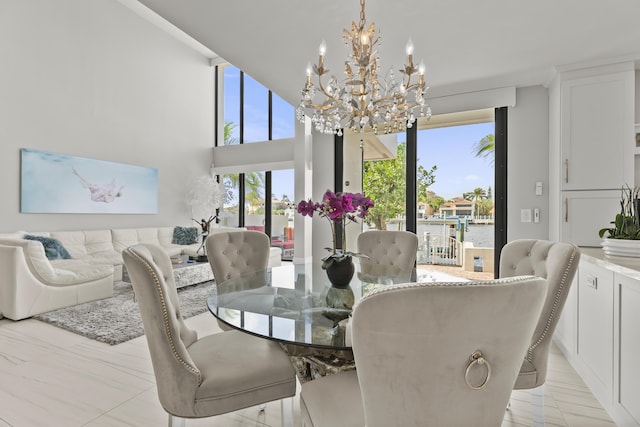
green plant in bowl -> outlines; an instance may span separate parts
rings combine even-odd
[[[639,207],[640,187],[636,187],[632,188],[627,185],[622,187],[621,192],[621,201],[620,199],[621,210],[610,224],[613,224],[613,227],[605,228],[599,230],[599,236],[602,238],[634,240],[640,240],[640,226]]]

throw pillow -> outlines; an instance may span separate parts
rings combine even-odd
[[[175,226],[174,230],[172,243],[182,245],[188,245],[198,243],[198,231],[197,227],[187,227]]]
[[[71,257],[68,252],[60,242],[56,239],[48,237],[31,235],[25,234],[24,239],[37,241],[41,242],[44,248],[46,257],[50,260],[63,259],[70,259]]]

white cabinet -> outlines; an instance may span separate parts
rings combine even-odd
[[[635,74],[633,68],[626,71],[566,80],[561,82],[561,128],[562,190],[584,190],[619,189],[625,184],[633,185],[634,179],[634,154],[635,150],[634,115],[635,91]]]
[[[592,247],[601,246],[598,230],[608,226],[618,212],[621,187],[625,185],[635,186],[635,167],[640,161],[635,155],[635,66],[632,61],[604,66],[562,72],[550,89],[550,183],[550,207],[555,213],[550,216],[550,238]],[[599,193],[607,190],[611,193]]]
[[[579,246],[599,246],[602,241],[598,234],[599,229],[611,227],[610,223],[620,211],[620,200],[621,194],[620,190],[601,190],[597,191],[562,191],[562,214],[560,232],[560,240],[573,243]]]
[[[587,369],[582,377],[592,390],[594,395],[601,400],[610,400],[613,387],[613,338],[614,320],[613,313],[614,289],[613,285],[614,275],[612,271],[590,263],[580,262],[578,277],[578,322],[577,355]]]
[[[616,407],[626,415],[632,418],[634,422],[640,424],[640,388],[637,384],[640,380],[640,364],[637,357],[640,353],[640,334],[638,330],[640,323],[640,281],[621,274],[615,274],[615,300],[619,302],[615,317],[616,321],[615,332],[617,337],[615,345],[615,360],[619,364],[614,371],[615,376],[614,381],[614,397]]]
[[[569,295],[553,339],[585,383],[616,423],[621,426],[640,426],[640,364],[637,359],[640,352],[640,258],[605,258],[602,249],[581,248],[581,257],[576,280]]]

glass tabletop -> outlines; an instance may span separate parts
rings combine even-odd
[[[280,266],[231,279],[216,285],[207,302],[210,312],[218,319],[234,328],[262,337],[285,343],[319,348],[350,349],[345,338],[345,325],[355,303],[378,286],[412,281],[405,277],[389,276],[382,270],[373,275],[363,275],[358,270],[347,288],[337,288],[331,286],[324,271],[308,264],[305,265],[286,263]],[[415,282],[416,271],[411,276]],[[422,279],[430,280],[424,274]]]

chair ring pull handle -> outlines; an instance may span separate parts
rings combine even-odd
[[[484,388],[489,380],[491,375],[491,366],[487,360],[483,357],[481,351],[477,350],[473,352],[469,358],[469,362],[465,371],[465,379],[466,383],[471,389],[476,390],[480,390]],[[479,365],[477,366],[485,365],[487,370],[486,376],[480,385],[472,385],[469,380],[469,374],[471,370],[474,365]]]

